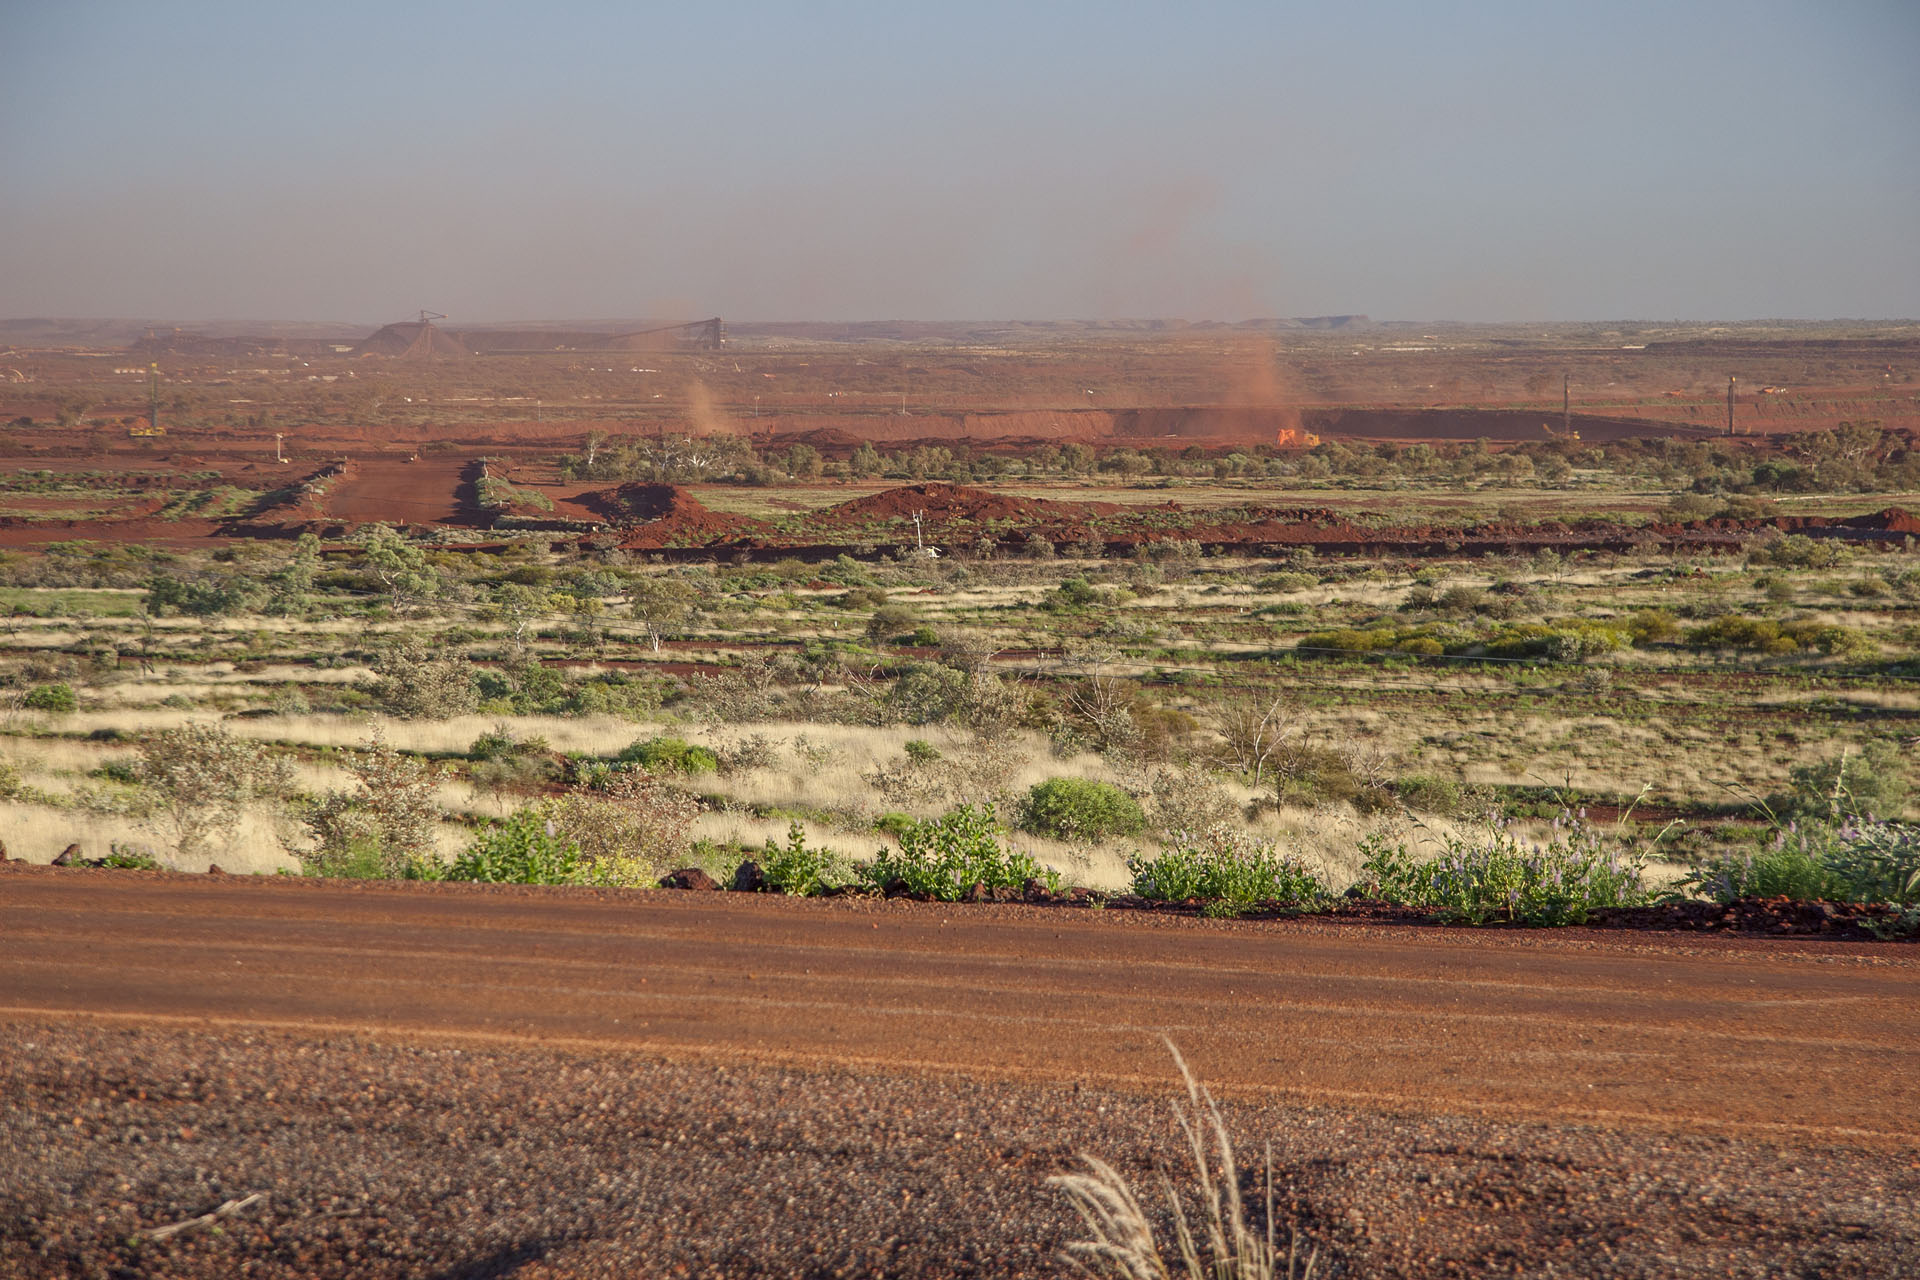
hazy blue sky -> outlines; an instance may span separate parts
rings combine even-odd
[[[1198,317],[1355,313],[1418,319],[1885,317],[1920,315],[1920,1],[1258,4],[762,4],[106,3],[0,0],[0,315],[393,319],[426,305],[465,321],[720,314],[739,319]]]

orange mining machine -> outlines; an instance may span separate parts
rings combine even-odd
[[[1276,447],[1290,449],[1306,449],[1321,444],[1321,438],[1316,434],[1299,427],[1281,427],[1277,433]]]

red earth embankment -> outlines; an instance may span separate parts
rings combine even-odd
[[[976,487],[930,482],[890,489],[797,517],[780,529],[756,520],[712,511],[686,490],[669,485],[631,485],[612,492],[606,506],[611,522],[636,526],[623,546],[707,554],[721,549],[751,555],[829,555],[865,547],[918,545],[971,549],[983,543],[1016,548],[1038,538],[1060,546],[1097,544],[1106,553],[1124,553],[1143,545],[1175,539],[1242,554],[1277,554],[1299,546],[1330,554],[1474,554],[1548,549],[1621,551],[1650,544],[1705,550],[1731,550],[1785,532],[1871,545],[1898,545],[1920,529],[1920,519],[1899,507],[1864,516],[1834,518],[1813,516],[1637,525],[1602,520],[1399,525],[1383,514],[1257,505],[1194,509],[1171,502],[1149,506],[1025,498]]]
[[[1347,439],[1409,441],[1486,439],[1495,442],[1542,441],[1562,431],[1562,415],[1531,410],[1294,406],[1192,406],[1129,409],[1113,413],[1113,437],[1126,440],[1166,438],[1274,443],[1283,429],[1305,430],[1328,440]],[[1575,413],[1570,426],[1583,442],[1606,443],[1632,438],[1709,438],[1717,431],[1633,418]]]

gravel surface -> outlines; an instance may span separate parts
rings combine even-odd
[[[0,1023],[0,1274],[23,1277],[1018,1276],[1061,1273],[1052,1256],[1078,1225],[1044,1179],[1085,1149],[1113,1159],[1138,1180],[1180,1153],[1167,1106],[1176,1086],[1138,1093],[848,1069],[796,1070],[626,1052],[140,1026],[27,1017]],[[1243,1153],[1271,1140],[1278,1188],[1336,1276],[1892,1277],[1920,1274],[1920,1144],[1808,1145],[1643,1129],[1382,1114],[1315,1105],[1260,1103],[1226,1107]],[[193,1217],[257,1191],[267,1203],[161,1243],[131,1243],[134,1232]]]

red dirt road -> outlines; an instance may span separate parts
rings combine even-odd
[[[0,1019],[54,1016],[303,1031],[355,1029],[389,1037],[651,1050],[665,1054],[1165,1089],[1164,1033],[1223,1094],[1308,1099],[1401,1111],[1472,1113],[1913,1147],[1920,1137],[1920,950],[1898,945],[1693,943],[1654,938],[1206,921],[1025,907],[942,907],[917,903],[274,881],[9,868],[0,871]]]
[[[352,472],[337,483],[326,499],[326,512],[332,517],[347,521],[426,525],[471,525],[473,513],[463,507],[458,494],[468,458],[442,455],[425,455],[413,462],[396,455],[356,459]]]

